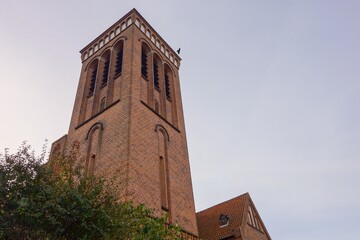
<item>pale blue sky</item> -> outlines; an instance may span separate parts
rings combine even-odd
[[[0,80],[2,93],[0,94],[1,126],[0,150],[9,146],[13,152],[26,138],[39,152],[45,138],[52,142],[67,132],[81,66],[79,50],[134,7],[140,12],[143,16],[174,49],[182,47],[180,74],[196,207],[198,211],[246,192],[250,193],[273,240],[287,240],[314,239],[319,240],[360,239],[358,224],[360,217],[360,93],[360,1],[321,1],[317,0],[291,1],[240,0],[214,1],[69,1],[36,1],[0,0]]]

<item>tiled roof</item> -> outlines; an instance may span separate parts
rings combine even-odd
[[[234,235],[235,236],[239,235],[239,228],[243,223],[244,220],[246,224],[246,215],[248,203],[250,197],[248,192],[237,197],[224,202],[204,210],[197,213],[197,221],[198,225],[199,235],[202,239],[220,239]],[[220,227],[220,223],[219,218],[221,214],[225,215],[229,218],[229,222],[227,226]]]

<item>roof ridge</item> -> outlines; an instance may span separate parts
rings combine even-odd
[[[225,201],[219,203],[208,208],[202,210],[196,213],[197,214],[199,214],[200,213],[216,207],[220,205],[222,205],[229,202],[234,200],[240,198],[248,196],[250,196],[248,192],[244,193],[240,195]]]

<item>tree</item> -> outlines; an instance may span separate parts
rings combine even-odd
[[[45,150],[40,157],[36,157],[30,146],[24,143],[15,154],[9,154],[6,150],[5,154],[0,155],[0,239],[139,239],[180,239],[180,229],[176,226],[170,226],[166,224],[166,216],[159,218],[150,217],[153,212],[142,205],[136,206],[129,202],[119,202],[114,190],[116,187],[111,182],[99,177],[87,175],[77,162],[76,155],[72,152],[69,156],[59,159],[61,168],[56,174],[52,170],[51,164],[45,162]]]

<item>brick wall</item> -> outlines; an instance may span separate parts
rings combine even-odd
[[[145,35],[139,28],[132,24],[110,41],[100,50],[83,62],[71,120],[67,137],[59,142],[69,152],[71,145],[76,141],[79,146],[79,159],[85,166],[89,163],[91,155],[95,156],[95,174],[110,177],[115,177],[122,190],[119,194],[119,198],[126,200],[132,200],[136,203],[143,203],[148,207],[154,209],[157,216],[168,213],[170,223],[177,223],[186,231],[194,235],[198,235],[196,220],[188,154],[181,98],[178,70],[154,44],[147,40]],[[98,59],[100,67],[102,64],[101,55],[121,39],[123,43],[123,62],[121,75],[115,79],[109,79],[108,85],[104,88],[95,87],[95,92],[93,97],[88,98],[87,93],[89,85],[88,80],[88,67],[94,59]],[[153,89],[153,78],[145,79],[141,76],[141,46],[145,40],[150,47],[171,69],[173,74],[172,83],[172,96],[171,101],[165,98],[165,91],[164,76],[160,78],[161,87],[159,92]],[[159,153],[160,142],[156,128],[159,124],[168,134],[166,145],[166,151],[169,211],[161,209],[161,193]],[[111,98],[103,112],[98,110],[100,99],[110,94]],[[162,109],[158,115],[155,111],[153,101],[156,94]],[[142,18],[134,11],[131,16],[134,23],[136,18]],[[110,71],[111,73],[115,64],[111,63]],[[98,76],[97,82],[100,82],[102,78]],[[96,134],[92,135],[97,130]]]

